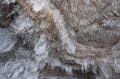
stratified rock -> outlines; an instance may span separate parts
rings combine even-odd
[[[0,6],[0,68],[1,70],[0,75],[0,79],[120,79],[120,0],[3,0]],[[8,9],[5,7],[11,7]],[[9,15],[9,18],[5,17]],[[1,27],[6,27],[4,29]]]

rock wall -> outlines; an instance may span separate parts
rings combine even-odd
[[[0,75],[0,79],[119,79],[120,77],[120,27],[120,0],[0,0],[0,70],[1,68]]]

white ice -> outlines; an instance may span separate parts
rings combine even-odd
[[[0,52],[2,53],[10,51],[15,44],[16,42],[16,37],[12,35],[12,32],[11,34],[8,30],[4,29],[1,29],[0,27]]]
[[[33,20],[29,17],[28,17],[26,13],[21,13],[17,18],[15,21],[15,22],[12,26],[16,31],[17,32],[21,32],[25,31],[30,28],[33,24]]]
[[[9,5],[11,3],[15,3],[17,1],[15,0],[5,0],[1,3],[5,3]]]
[[[28,0],[32,6],[34,11],[38,12],[45,7],[49,5],[49,0],[29,0],[31,1]]]

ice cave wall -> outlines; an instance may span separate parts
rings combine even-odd
[[[120,77],[120,48],[120,0],[0,0],[0,71],[0,79],[119,79]]]

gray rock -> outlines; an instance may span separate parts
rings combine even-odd
[[[11,50],[15,44],[17,39],[16,40],[16,36],[11,33],[6,29],[4,29],[0,28],[0,52],[1,54],[7,52]]]
[[[120,79],[120,0],[33,0],[17,0],[16,6],[10,10],[11,13],[15,7],[16,10],[19,15],[12,19],[9,24],[10,26],[6,28],[0,28],[0,79]],[[11,1],[14,2],[14,0],[3,0],[11,3]],[[6,6],[14,5],[13,3]],[[16,8],[16,7],[21,6],[23,7]],[[4,14],[2,17],[6,17]],[[2,20],[0,20],[1,22],[2,24]],[[2,10],[5,12],[7,11]]]

